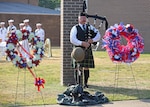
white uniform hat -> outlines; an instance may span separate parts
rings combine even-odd
[[[24,23],[20,23],[19,26],[24,26]]]
[[[37,23],[36,26],[41,26],[42,24],[41,23]]]
[[[15,22],[13,21],[15,20],[11,19],[7,21],[10,23]]]
[[[29,19],[26,19],[23,21],[24,23],[29,22]]]
[[[0,22],[1,25],[4,25],[6,23],[4,22]]]

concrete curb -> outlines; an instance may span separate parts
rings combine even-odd
[[[89,106],[70,106],[70,107],[146,107],[150,107],[150,99],[143,99],[139,100],[135,100],[121,101],[110,102],[106,104],[102,104]],[[25,107],[69,107],[65,105],[40,105],[42,106],[38,105],[40,106],[22,106]]]

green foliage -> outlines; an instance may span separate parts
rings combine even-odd
[[[60,0],[39,0],[39,6],[47,8],[54,9],[58,7],[60,7]]]

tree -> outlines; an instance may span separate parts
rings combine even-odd
[[[58,7],[60,7],[60,1],[62,0],[39,0],[39,6],[47,8],[54,9]]]

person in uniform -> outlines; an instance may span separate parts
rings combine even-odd
[[[24,29],[24,23],[19,23],[19,29],[20,31]]]
[[[88,84],[87,86],[89,75],[89,68],[93,68],[95,67],[93,55],[92,51],[91,44],[100,40],[100,33],[94,26],[87,24],[87,19],[84,13],[82,12],[81,12],[78,17],[78,24],[74,25],[71,29],[70,34],[70,41],[74,46],[75,47],[81,47],[85,52],[85,56],[83,60],[83,61],[78,62],[83,71],[84,79],[84,88],[88,88]],[[78,77],[77,62],[75,62],[73,67],[75,68],[74,75],[75,73],[75,80],[78,85],[77,75]],[[89,38],[87,34],[87,30],[93,30],[91,31],[95,32],[95,36],[93,38]]]
[[[5,43],[6,40],[7,32],[7,30],[5,26],[5,22],[0,22],[0,53],[1,55],[0,56],[5,56],[6,41]]]
[[[24,21],[23,19],[24,25],[23,29],[28,30],[30,32],[32,32],[32,29],[30,25],[29,24],[29,19],[25,19]]]
[[[5,22],[0,22],[0,34],[1,42],[5,42],[7,34],[7,30],[5,26]]]
[[[8,19],[8,24],[9,26],[7,28],[7,34],[9,37],[11,33],[15,32],[17,28],[16,29],[16,25],[15,27],[13,23],[15,22],[13,21],[15,20],[11,19],[9,21]]]
[[[23,40],[20,42],[22,46],[22,48],[24,48],[26,51],[23,51],[21,53],[24,58],[29,58],[30,56],[29,54],[30,53],[30,43],[29,42],[28,39]],[[32,29],[31,26],[29,25],[29,19],[25,19],[25,20],[23,20],[23,23],[20,23],[19,27],[20,27],[20,30],[26,30],[29,31],[30,33],[32,32]],[[23,49],[22,50],[23,50]]]
[[[23,46],[21,48],[18,44],[17,47],[17,51],[19,52],[20,56],[26,57],[27,56],[23,49],[22,48],[26,49],[27,50],[28,50],[29,53],[28,47],[27,49],[28,46],[28,42],[26,45],[26,40],[22,40],[18,42],[20,43],[19,44]],[[19,23],[19,30],[21,33],[24,28],[24,23]]]
[[[14,21],[15,20],[11,19],[9,20],[8,21],[7,34],[6,39],[8,39],[11,35],[11,34],[16,32],[17,29],[15,25],[14,26]],[[7,56],[6,59],[7,61],[11,61]]]
[[[39,37],[40,37],[40,38],[44,43],[45,37],[45,32],[43,28],[42,30],[42,24],[41,23],[37,23],[36,26],[35,35]]]

